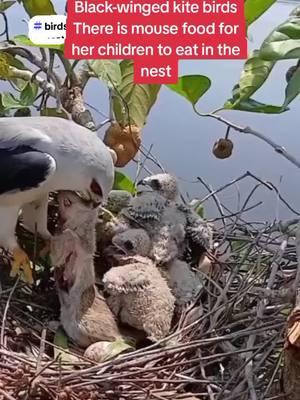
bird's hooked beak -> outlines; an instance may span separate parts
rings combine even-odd
[[[161,189],[159,181],[156,179],[152,179],[152,177],[146,177],[138,182],[137,185],[138,186],[142,185],[143,186],[149,188],[153,191],[154,190],[159,190]]]
[[[149,184],[145,181],[147,180],[143,179],[137,182],[137,186],[149,186]]]

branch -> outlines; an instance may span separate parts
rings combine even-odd
[[[14,78],[18,78],[27,81],[32,81],[36,83],[41,89],[48,93],[51,97],[55,97],[55,88],[54,84],[51,83],[40,77],[39,75],[28,70],[20,70],[14,67],[10,67],[10,71],[11,75]]]
[[[51,71],[49,66],[46,61],[40,58],[35,55],[30,51],[29,50],[22,47],[9,44],[6,46],[1,48],[1,50],[3,50],[8,53],[14,56],[18,56],[24,58],[32,64],[38,67],[41,71],[45,72],[48,76],[53,82],[53,83],[59,87],[60,87],[62,83],[60,78],[55,72]]]
[[[60,60],[64,68],[68,78],[70,79],[71,86],[76,85],[76,86],[79,85],[79,79],[77,76],[77,75],[73,69],[73,68],[69,60],[65,58],[63,54],[60,52],[56,52],[56,53]]]
[[[72,115],[72,119],[77,123],[91,130],[97,130],[91,114],[90,111],[85,108],[83,95],[82,90],[80,86],[76,86],[69,88],[64,86],[60,91],[61,101],[67,111]]]
[[[1,36],[5,35],[7,41],[9,41],[9,35],[8,26],[8,22],[6,14],[3,12],[0,13],[2,15],[4,22],[4,28],[3,32],[0,33],[0,37]]]
[[[292,163],[297,167],[300,168],[300,161],[286,151],[286,150],[283,146],[279,145],[272,140],[261,133],[255,130],[250,127],[243,127],[236,124],[232,122],[217,114],[216,113],[222,110],[220,109],[210,113],[202,113],[197,110],[194,105],[193,108],[196,114],[202,117],[208,117],[213,118],[223,123],[234,130],[245,134],[249,134],[254,136],[260,139],[272,147],[277,153],[281,155]]]
[[[45,80],[43,84],[41,78],[32,73],[32,79],[36,80],[40,87],[43,85],[49,89],[49,94],[57,100],[57,102],[62,103],[63,108],[72,115],[72,119],[77,123],[91,130],[95,130],[95,124],[92,116],[89,110],[86,109],[85,106],[81,87],[77,85],[73,82],[74,86],[68,88],[63,85],[60,78],[47,63],[44,58],[39,58],[28,50],[22,47],[13,45],[6,43],[4,46],[3,43],[1,49],[15,56],[18,56],[24,58],[37,67],[42,71],[46,73],[47,77],[52,81],[53,85]],[[63,67],[68,68],[66,61]],[[20,74],[20,71],[16,73]]]

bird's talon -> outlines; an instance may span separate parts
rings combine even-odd
[[[13,257],[12,266],[10,274],[11,277],[15,277],[20,274],[22,280],[26,282],[26,283],[33,284],[32,265],[31,261],[27,255],[24,251],[20,249],[17,249],[13,251]]]

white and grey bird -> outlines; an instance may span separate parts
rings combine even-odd
[[[112,187],[114,178],[114,169],[112,153],[94,133],[85,128],[65,119],[53,117],[20,117],[16,118],[0,118],[0,222],[0,246],[6,248],[12,253],[13,259],[11,276],[15,276],[22,269],[27,281],[32,281],[31,270],[31,263],[28,256],[18,245],[15,235],[15,229],[20,210],[22,211],[24,225],[31,231],[36,231],[45,239],[50,239],[51,236],[47,228],[47,217],[48,195],[50,191],[67,190],[83,192],[96,205],[106,199]]]

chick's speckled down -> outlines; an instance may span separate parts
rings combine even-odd
[[[166,282],[149,258],[137,257],[122,257],[122,266],[114,267],[105,274],[103,281],[105,288],[109,295],[107,299],[109,305],[114,314],[123,322],[137,329],[142,330],[148,335],[149,339],[156,341],[162,339],[169,334],[174,310],[175,299],[170,290]]]
[[[148,186],[152,189],[152,198],[157,198],[165,206],[158,211],[159,218],[156,218],[156,223],[149,226],[145,224],[141,226],[146,229],[153,241],[153,257],[156,262],[162,264],[170,261],[176,257],[187,260],[196,265],[204,251],[212,250],[213,229],[212,225],[203,220],[193,209],[191,206],[183,204],[180,198],[178,185],[175,177],[167,173],[163,173],[150,176],[142,180],[141,184]],[[142,202],[150,196],[147,192],[140,195],[139,208],[143,209]],[[162,198],[166,200],[164,204]]]

